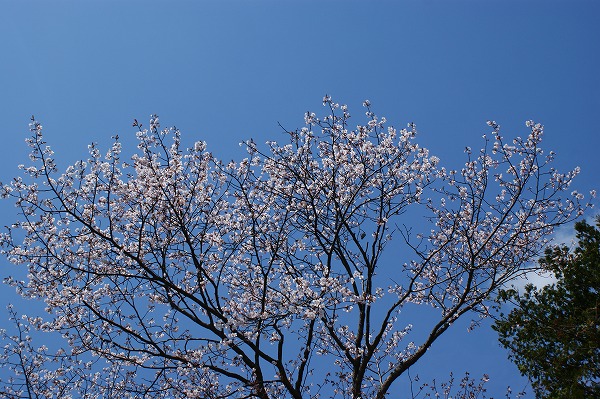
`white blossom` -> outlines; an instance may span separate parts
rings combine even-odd
[[[214,157],[200,140],[184,151],[179,130],[161,129],[158,117],[152,114],[147,131],[135,120],[137,150],[130,160],[121,161],[123,149],[117,137],[104,156],[96,143],[88,146],[89,157],[58,173],[53,151],[45,144],[40,123],[31,122],[31,165],[19,167],[25,175],[1,186],[0,195],[15,201],[22,217],[0,236],[2,251],[12,263],[27,268],[27,280],[7,279],[23,297],[43,299],[48,315],[20,320],[14,308],[11,314],[19,335],[11,337],[5,334],[4,364],[19,374],[6,386],[23,396],[23,372],[44,397],[189,397],[317,397],[325,392],[332,397],[384,398],[392,385],[457,319],[479,312],[487,316],[486,303],[497,288],[523,274],[542,250],[554,227],[571,221],[587,207],[581,192],[569,188],[579,169],[564,174],[552,169],[553,153],[545,157],[540,147],[544,127],[529,120],[527,137],[505,142],[495,121],[488,123],[494,132],[485,135],[481,151],[466,148],[466,162],[461,171],[446,171],[438,159],[416,143],[417,130],[413,123],[398,131],[374,114],[366,100],[367,121],[352,130],[348,108],[325,96],[322,102],[331,113],[320,119],[313,111],[305,114],[306,127],[289,133],[289,143],[268,142],[264,149],[251,140],[244,143],[249,156],[237,162],[223,163]],[[64,346],[56,351],[32,345],[29,329],[63,334]],[[438,315],[436,321],[415,330],[402,311],[415,304]],[[414,229],[403,227],[406,212],[427,216],[426,222]],[[403,258],[383,256],[391,241]]]

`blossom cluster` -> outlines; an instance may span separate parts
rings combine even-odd
[[[161,129],[157,115],[152,115],[147,131],[136,121],[137,152],[125,162],[118,136],[103,157],[97,145],[89,145],[89,157],[60,173],[37,120],[31,123],[31,166],[22,166],[25,176],[0,186],[1,196],[14,199],[22,217],[0,237],[2,251],[12,263],[27,267],[27,280],[8,279],[24,297],[43,299],[48,315],[28,319],[36,329],[62,333],[66,346],[56,355],[27,346],[39,357],[21,357],[12,364],[36,378],[52,398],[60,387],[57,372],[41,372],[42,363],[62,364],[54,368],[84,382],[71,388],[79,392],[129,397],[152,391],[155,397],[304,397],[383,398],[400,375],[404,374],[457,319],[467,314],[487,314],[486,300],[500,287],[523,273],[543,248],[554,228],[580,215],[587,205],[582,195],[569,188],[578,170],[563,175],[550,167],[555,155],[541,151],[542,126],[528,121],[528,136],[506,143],[494,121],[479,154],[467,149],[467,162],[461,171],[447,171],[438,158],[417,144],[414,123],[399,131],[373,112],[365,100],[367,123],[352,126],[349,110],[327,96],[322,100],[330,115],[321,118],[307,112],[303,128],[288,132],[288,143],[267,142],[265,147],[246,141],[247,158],[224,164],[207,151],[204,141],[185,149],[178,129]],[[415,305],[426,305],[438,314],[425,336],[416,335],[401,311]],[[403,215],[410,211],[428,216],[419,233],[403,226]],[[404,260],[383,256],[391,245],[404,248]],[[84,362],[89,357],[107,361],[108,367]],[[21,336],[12,340],[17,346],[29,340]],[[3,356],[12,359],[18,353],[6,349]],[[25,393],[28,384],[20,385],[14,390]]]

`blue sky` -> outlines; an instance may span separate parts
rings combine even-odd
[[[86,145],[94,141],[106,146],[116,133],[133,143],[132,119],[145,121],[152,112],[160,115],[163,125],[177,125],[186,140],[205,140],[213,154],[225,159],[242,156],[238,142],[253,137],[257,142],[284,139],[279,123],[290,129],[302,126],[305,111],[323,112],[320,101],[325,93],[350,107],[359,122],[364,98],[372,101],[374,111],[398,127],[414,121],[420,133],[418,140],[448,166],[459,167],[464,161],[464,146],[479,147],[489,118],[503,126],[505,137],[526,134],[525,120],[532,119],[546,125],[545,148],[557,151],[557,166],[564,171],[580,165],[582,172],[574,186],[582,192],[598,187],[600,141],[597,118],[600,113],[600,23],[600,5],[593,1],[289,1],[0,1],[0,131],[2,135],[0,180],[5,181],[18,174],[17,165],[28,160],[24,141],[32,113],[44,125],[46,138],[66,165],[86,155]],[[442,379],[451,370],[458,374],[468,370],[477,376],[484,372],[491,374],[490,390],[500,397],[506,384],[521,388],[524,382],[497,343],[494,333],[485,327],[467,335],[462,325],[436,345],[420,367]],[[15,221],[15,209],[5,201],[0,204],[0,226]],[[11,289],[3,286],[0,291],[2,302],[17,302]],[[0,276],[14,273],[5,260],[0,260]],[[0,327],[6,318],[0,311]]]

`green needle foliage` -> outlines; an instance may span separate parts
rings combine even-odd
[[[493,327],[498,332],[501,344],[510,351],[509,357],[530,380],[538,398],[600,398],[600,242],[600,217],[595,227],[583,221],[575,225],[578,241],[577,248],[573,251],[562,245],[547,250],[545,257],[540,260],[540,265],[556,275],[557,283],[539,289],[529,284],[522,295],[514,289],[503,291],[500,296],[501,301],[515,303],[515,308],[507,315],[502,314]]]

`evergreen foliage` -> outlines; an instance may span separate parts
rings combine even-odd
[[[600,217],[595,227],[583,221],[576,224],[578,244],[575,250],[571,252],[566,246],[558,246],[547,250],[545,257],[540,260],[540,265],[555,274],[558,280],[555,284],[538,289],[530,283],[522,294],[513,289],[501,292],[500,300],[515,301],[517,306],[506,316],[502,315],[493,327],[498,331],[501,344],[510,351],[510,357],[519,368],[522,374],[529,377],[538,398],[558,399],[571,398],[600,398]]]

